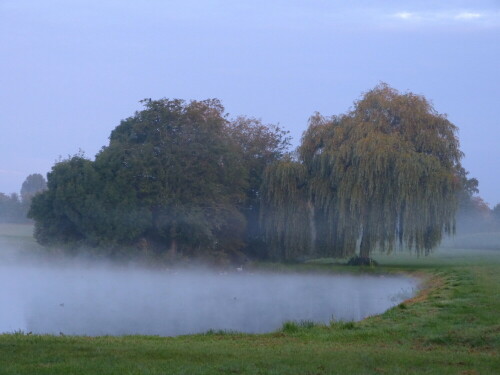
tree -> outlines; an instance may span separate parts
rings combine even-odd
[[[478,180],[474,178],[467,178],[468,172],[463,168],[458,169],[458,176],[460,183],[460,188],[458,194],[458,209],[456,217],[457,232],[462,233],[474,233],[483,232],[495,229],[495,225],[494,212],[490,209],[488,205],[481,197],[476,194],[480,193],[478,188],[479,184]]]
[[[95,244],[102,225],[102,207],[97,200],[95,192],[99,186],[99,178],[91,161],[87,159],[81,153],[55,163],[48,175],[48,189],[41,193],[35,195],[32,199],[31,207],[28,216],[35,220],[35,237],[39,243],[44,245],[63,244],[69,243],[74,244]]]
[[[21,190],[21,196],[23,202],[30,202],[34,195],[43,191],[47,189],[47,183],[45,179],[41,174],[36,173],[34,174],[30,174],[25,180],[22,185]]]
[[[20,200],[18,195],[14,193],[7,195],[3,193],[0,193],[0,222],[17,223],[26,221],[26,216],[24,211]]]
[[[325,255],[338,256],[354,255],[358,248],[360,257],[366,261],[374,249],[392,250],[396,242],[426,254],[440,242],[443,233],[451,233],[454,229],[454,219],[457,203],[457,193],[460,187],[458,175],[462,155],[456,135],[457,129],[445,116],[438,113],[424,97],[410,93],[402,94],[383,83],[363,95],[350,112],[340,116],[324,117],[319,114],[313,115],[298,150],[298,161],[307,171],[302,183],[308,187],[302,205],[309,200],[310,216],[315,228],[315,238],[308,252]],[[271,208],[282,210],[288,187],[284,185],[282,190],[275,186],[275,176],[270,173],[267,186],[268,202],[281,202]],[[278,224],[267,221],[267,233],[271,236],[283,236]],[[298,215],[299,210],[294,210],[290,215]]]
[[[492,214],[493,218],[494,219],[496,223],[496,226],[499,230],[500,228],[500,203],[497,203],[492,210]]]
[[[0,222],[11,222],[16,223],[29,222],[27,215],[31,202],[32,197],[38,193],[46,189],[46,182],[43,176],[39,174],[31,174],[24,181],[21,188],[21,197],[17,194],[5,195],[7,194],[0,193]]]
[[[44,177],[40,174],[34,173],[36,174],[30,174],[24,181],[21,187],[21,208],[23,212],[22,214],[26,219],[30,209],[32,198],[37,194],[47,189],[47,183]]]
[[[244,229],[244,220],[237,208],[243,201],[246,187],[245,174],[237,146],[228,135],[227,122],[224,116],[224,108],[218,100],[193,101],[189,103],[179,100],[143,100],[145,109],[125,120],[111,133],[109,146],[104,148],[96,157],[96,166],[107,182],[104,194],[110,200],[120,201],[122,195],[129,196],[141,207],[150,211],[151,221],[146,236],[149,241],[158,245],[167,243],[171,252],[176,253],[179,245],[192,249],[202,247],[218,250],[226,242],[236,243],[234,236],[238,236]]]
[[[240,116],[228,123],[228,135],[238,147],[238,152],[241,157],[241,161],[246,171],[247,187],[245,193],[245,200],[240,210],[246,218],[245,249],[246,254],[261,258],[265,256],[267,248],[259,222],[261,202],[261,186],[263,182],[263,177],[266,167],[282,159],[286,154],[291,141],[287,131],[285,131],[277,125],[264,124],[258,119]]]
[[[34,197],[30,216],[36,220],[36,236],[40,243],[84,244],[94,246],[128,244],[140,244],[144,248],[175,253],[179,250],[193,252],[204,250],[238,252],[243,245],[242,239],[245,228],[245,218],[241,213],[248,182],[239,144],[230,135],[229,123],[224,114],[224,108],[218,100],[190,101],[161,99],[143,101],[145,109],[124,120],[112,131],[109,144],[100,151],[94,161],[86,159],[83,154],[76,155],[56,164],[48,175],[48,190]]]
[[[307,198],[307,192],[305,182],[307,173],[304,165],[289,157],[273,164],[266,169],[262,189],[262,209],[260,218],[265,229],[266,240],[270,258],[277,260],[286,260],[302,258],[309,255],[311,249],[310,245],[314,238],[314,228],[310,224],[310,202]]]

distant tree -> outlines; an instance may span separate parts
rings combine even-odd
[[[21,190],[21,197],[23,202],[30,202],[34,195],[47,189],[47,183],[45,179],[41,174],[36,173],[34,174],[30,174],[25,180],[22,185]]]
[[[47,189],[47,183],[44,177],[40,174],[30,174],[24,181],[21,187],[21,208],[23,217],[27,218],[28,213],[31,205],[32,198],[37,194]]]
[[[26,221],[27,219],[20,200],[18,195],[14,193],[7,195],[3,193],[0,193],[0,222],[17,223],[21,223]]]
[[[457,216],[457,232],[462,233],[477,233],[490,231],[495,229],[495,222],[494,211],[490,209],[487,203],[479,196],[476,195],[471,197],[463,202],[460,202],[459,209]]]
[[[500,203],[497,203],[492,210],[492,215],[496,223],[497,228],[500,229]]]
[[[457,232],[462,233],[474,233],[494,230],[495,224],[494,214],[485,201],[478,195],[479,191],[479,183],[477,179],[466,177],[469,173],[463,168],[459,168],[457,176],[458,176],[460,184],[460,188],[458,192],[458,208],[456,222]]]
[[[474,208],[474,210],[484,217],[488,217],[491,215],[492,211],[489,207],[487,203],[481,197],[477,196],[471,198]]]
[[[458,192],[460,185],[458,175],[462,155],[456,135],[457,129],[445,116],[438,113],[424,97],[410,93],[402,94],[382,83],[365,94],[348,114],[340,116],[324,117],[318,114],[313,116],[299,148],[298,161],[306,171],[298,185],[307,186],[307,194],[302,194],[303,200],[297,207],[309,206],[309,216],[314,224],[315,232],[311,249],[306,252],[332,256],[354,255],[359,244],[359,256],[366,262],[374,249],[392,250],[396,242],[404,244],[420,253],[427,253],[439,243],[443,232],[449,233],[453,231]],[[294,221],[288,215],[303,215],[303,209],[290,210],[286,198],[290,193],[288,185],[275,176],[284,169],[276,168],[276,172],[266,174],[266,194],[270,210],[279,211],[288,210],[289,214],[277,215],[278,224],[272,220],[265,220],[268,236],[277,238],[285,236],[283,220]]]
[[[475,195],[479,193],[479,188],[478,190],[479,183],[476,178],[469,178],[467,177],[469,173],[463,167],[459,167],[457,171],[457,175],[460,185],[460,187],[457,193],[458,199],[458,209],[459,213],[467,213],[469,210],[474,209],[474,203],[473,199]]]

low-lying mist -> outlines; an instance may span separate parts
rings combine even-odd
[[[40,334],[101,335],[142,334],[168,336],[205,332],[209,330],[232,330],[251,333],[269,332],[278,329],[287,320],[305,320],[327,323],[331,320],[359,320],[371,315],[380,313],[410,297],[417,288],[417,280],[401,276],[360,276],[348,275],[251,273],[246,271],[221,273],[205,269],[175,270],[150,270],[143,268],[74,260],[57,262],[20,260],[13,257],[1,260],[0,269],[0,333],[22,331]]]

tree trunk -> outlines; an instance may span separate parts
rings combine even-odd
[[[367,226],[363,228],[363,232],[361,241],[360,246],[360,258],[367,259],[369,259],[370,255],[371,247],[371,240],[368,226]]]
[[[175,257],[177,254],[177,242],[176,238],[172,238],[171,241],[170,246],[169,253],[171,257]]]
[[[316,236],[315,215],[315,211],[313,203],[309,199],[308,204],[309,218],[310,240],[310,254],[316,254],[315,248],[316,244]]]
[[[370,258],[370,254],[373,243],[372,238],[369,232],[368,228],[364,228],[361,240],[359,256],[355,256],[350,259],[347,264],[355,266],[372,266],[377,265],[377,262]]]

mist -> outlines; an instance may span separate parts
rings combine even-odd
[[[269,332],[279,329],[285,321],[299,321],[303,320],[326,323],[332,320],[359,320],[371,315],[381,313],[413,295],[418,287],[418,280],[402,276],[363,276],[320,274],[254,273],[244,271],[218,272],[202,268],[190,269],[151,270],[142,267],[84,260],[45,261],[24,259],[14,256],[2,260],[0,267],[0,333],[20,331],[38,334],[97,335],[123,335],[136,334],[170,336],[205,332],[209,330],[226,330],[253,333]]]

